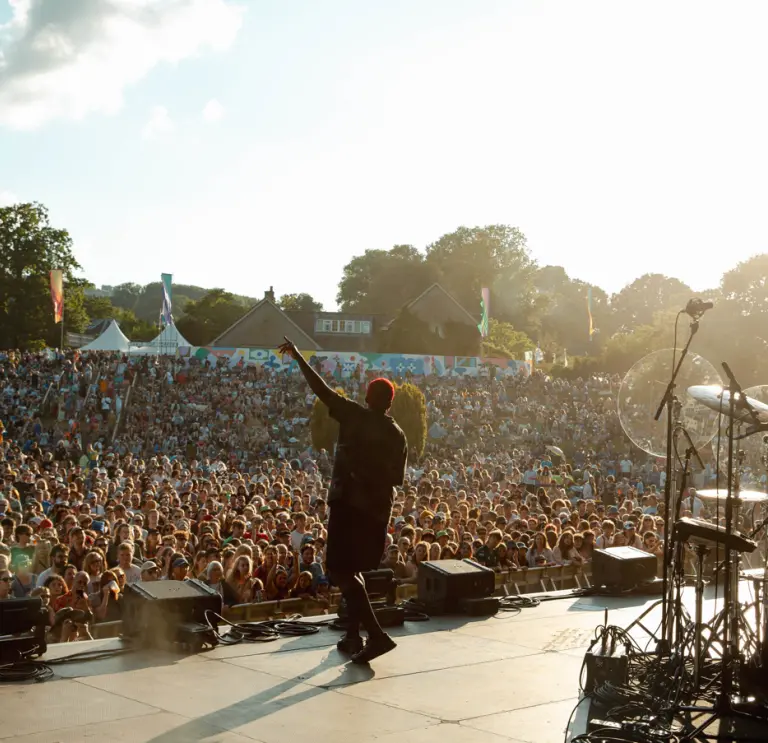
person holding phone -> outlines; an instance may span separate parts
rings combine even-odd
[[[367,388],[366,407],[348,399],[331,389],[307,362],[293,343],[287,337],[279,352],[295,359],[313,393],[328,407],[330,415],[340,424],[328,502],[330,511],[325,559],[331,582],[338,586],[347,605],[349,618],[346,634],[338,643],[339,652],[351,654],[353,662],[364,664],[393,649],[397,645],[381,628],[369,601],[362,572],[377,569],[385,548],[388,525],[395,496],[395,488],[401,486],[405,478],[408,448],[405,435],[389,414],[395,392],[392,382],[383,378],[373,380]],[[368,639],[364,646],[360,635],[360,624],[367,631]]]

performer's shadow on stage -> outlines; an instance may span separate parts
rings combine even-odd
[[[233,730],[294,706],[338,688],[372,679],[376,675],[370,666],[353,664],[350,660],[341,666],[339,676],[333,679],[331,683],[322,686],[306,686],[307,681],[330,668],[338,666],[346,660],[334,648],[315,666],[290,679],[282,680],[275,677],[275,685],[243,700],[187,722],[174,729],[153,737],[149,743],[191,743],[210,739],[211,735],[222,730]],[[291,693],[300,684],[307,688]],[[279,652],[297,652],[283,650]]]

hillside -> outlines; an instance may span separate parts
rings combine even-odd
[[[143,286],[131,283],[122,284],[111,288],[110,298],[114,306],[134,312],[138,319],[150,322],[155,322],[160,314],[162,303],[162,290],[160,282],[153,282]],[[173,307],[174,315],[177,320],[183,315],[184,308],[189,301],[196,301],[203,297],[211,289],[185,284],[173,284]],[[244,308],[248,308],[258,301],[253,298],[235,295],[238,300],[242,302]]]

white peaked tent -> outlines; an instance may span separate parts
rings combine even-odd
[[[174,324],[172,323],[164,327],[158,336],[145,346],[132,348],[131,352],[135,354],[154,355],[175,355],[178,348],[191,345],[180,333]]]
[[[104,331],[95,339],[80,349],[82,351],[116,351],[127,352],[131,349],[131,344],[129,340],[124,334],[115,320],[112,320]]]

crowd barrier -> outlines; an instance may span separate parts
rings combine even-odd
[[[536,568],[526,568],[497,572],[496,577],[496,585],[497,593],[506,592],[521,595],[532,593],[590,587],[591,565],[587,564],[582,566],[571,565]],[[298,614],[304,616],[316,616],[336,612],[341,594],[333,591],[327,601],[299,598],[237,605],[232,607],[226,612],[228,620],[233,622],[260,621],[291,616]],[[94,638],[99,639],[119,636],[122,631],[122,622],[117,621],[96,623],[91,630]],[[397,590],[397,600],[403,601],[417,596],[417,584],[401,584]]]

